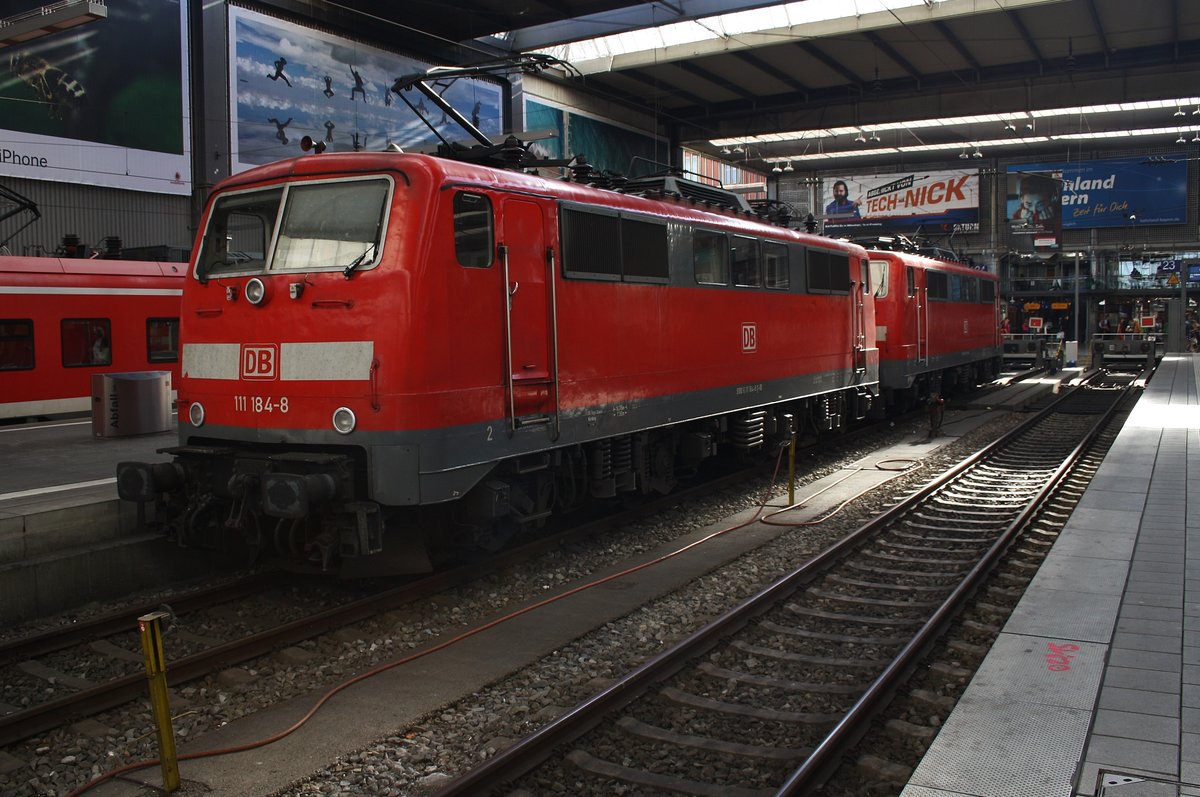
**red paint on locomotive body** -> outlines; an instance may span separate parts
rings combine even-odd
[[[178,318],[186,265],[156,262],[0,256],[0,343],[0,419],[32,417],[63,413],[91,411],[91,375],[98,373],[167,370],[178,378]]]
[[[375,513],[391,507],[464,502],[473,515],[534,521],[569,494],[670,488],[677,468],[690,468],[722,445],[765,448],[792,435],[839,429],[868,412],[879,380],[875,314],[864,248],[767,224],[756,217],[679,197],[634,195],[416,154],[347,153],[306,157],[262,166],[224,181],[210,198],[196,241],[183,307],[179,467],[192,478],[212,478],[221,522],[244,513],[286,518],[336,513],[334,543],[311,530],[295,547],[359,555],[377,550]],[[148,469],[118,478],[123,497],[150,501],[157,492]],[[192,506],[177,512],[187,526],[214,525]],[[228,462],[215,458],[217,449],[235,451]]]
[[[871,250],[869,254],[876,278],[876,337],[880,355],[881,386],[887,391],[915,391],[914,399],[953,387],[942,383],[949,372],[958,384],[971,384],[997,374],[1002,353],[998,277],[960,264],[905,252]]]

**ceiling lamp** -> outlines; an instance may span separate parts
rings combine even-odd
[[[771,169],[772,173],[779,174],[783,172],[783,170],[779,163],[775,163],[774,167]]]
[[[1200,130],[1196,130],[1194,134],[1193,138],[1191,139],[1192,143],[1200,143]]]
[[[783,169],[784,172],[793,172],[794,168],[791,161],[789,159]]]
[[[1181,105],[1177,105],[1177,109],[1173,116],[1177,117],[1181,117],[1187,114],[1182,110]]]
[[[731,154],[731,151],[727,146],[722,148],[720,152],[724,155],[728,155]]]
[[[1194,115],[1200,115],[1200,105],[1197,105],[1196,109],[1191,113]]]
[[[1181,130],[1175,143],[1187,143],[1187,140],[1185,136]]]
[[[966,151],[965,146],[962,151],[960,153],[958,157],[961,159],[967,159],[970,157]]]
[[[742,144],[738,144],[734,147],[733,152],[738,153],[745,153],[745,149]]]
[[[859,130],[858,134],[854,140],[856,143],[865,144],[867,140],[862,130]]]
[[[874,130],[870,136],[870,141],[875,142],[880,142],[880,138]]]
[[[983,154],[977,146],[972,154],[972,157],[977,158],[984,158]]]
[[[1015,132],[1017,129],[1015,124],[1011,120],[1007,120],[1003,130],[1007,131],[1011,131]]]

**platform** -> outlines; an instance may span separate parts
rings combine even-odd
[[[967,689],[903,791],[901,797],[1023,797],[1200,795],[1200,355],[1169,355],[1165,357],[1046,560]]]

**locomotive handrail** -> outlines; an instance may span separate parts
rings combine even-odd
[[[550,294],[551,328],[550,332],[552,373],[551,378],[551,388],[554,394],[554,414],[551,435],[553,441],[557,441],[560,435],[560,414],[561,408],[559,387],[558,332],[555,254],[552,246],[546,249],[547,277]]]

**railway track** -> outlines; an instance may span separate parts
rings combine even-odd
[[[1076,388],[1018,428],[810,561],[585,702],[446,786],[438,796],[487,794],[509,783],[536,793],[612,794],[779,795],[806,793],[826,779],[996,565],[1063,485],[1073,495],[1082,490],[1067,480],[1120,405],[1133,402],[1137,393],[1123,379]]]
[[[492,572],[524,562],[546,552],[603,532],[605,528],[630,523],[643,516],[747,479],[756,471],[743,468],[629,509],[580,522],[476,562],[417,577],[370,582],[365,586],[332,584],[281,572],[255,574],[172,598],[169,607],[179,629],[166,634],[169,683],[174,687],[476,580]],[[24,693],[39,692],[43,699],[0,716],[0,747],[146,696],[146,676],[137,634],[138,617],[161,606],[146,604],[50,631],[0,642],[0,670],[7,685],[25,682]],[[242,617],[257,616],[257,627],[243,633],[222,622],[221,617]]]

